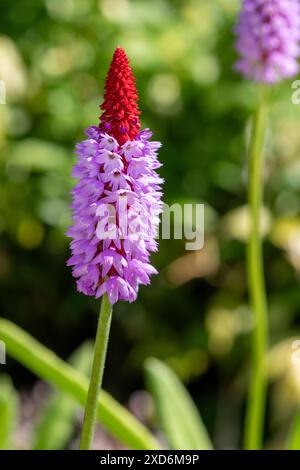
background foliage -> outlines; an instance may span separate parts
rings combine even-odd
[[[239,5],[237,0],[47,0],[1,1],[0,78],[6,83],[7,103],[0,106],[0,275],[1,315],[16,322],[65,359],[85,340],[94,336],[99,303],[77,294],[66,261],[69,255],[65,230],[69,223],[69,191],[74,183],[70,177],[75,142],[83,138],[83,128],[97,123],[105,76],[114,49],[118,44],[125,48],[134,68],[139,91],[143,126],[150,127],[164,144],[159,156],[164,165],[161,172],[166,181],[164,188],[166,203],[200,202],[205,204],[205,246],[201,251],[185,252],[184,241],[161,240],[159,253],[152,258],[160,273],[149,288],[142,288],[137,302],[132,305],[120,303],[115,310],[104,385],[117,399],[126,404],[151,427],[157,430],[156,417],[149,397],[139,390],[144,389],[143,364],[149,355],[165,360],[189,388],[216,447],[239,447],[249,367],[249,337],[251,317],[247,302],[244,256],[247,233],[247,211],[245,207],[245,189],[247,176],[246,143],[250,116],[255,100],[255,86],[241,80],[232,69],[235,58],[232,30]],[[300,368],[292,362],[292,341],[299,336],[300,204],[299,107],[291,103],[291,82],[273,90],[265,177],[267,185],[264,221],[266,270],[271,328],[270,381],[266,437],[268,446],[283,446],[288,436],[291,418],[299,405]],[[16,447],[29,447],[28,430],[36,418],[47,389],[20,366],[9,359],[7,366],[1,366],[1,374],[9,373],[21,395],[21,416],[14,439]],[[98,446],[113,445],[99,430]],[[4,378],[7,390],[13,385]]]

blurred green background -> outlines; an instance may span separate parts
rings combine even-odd
[[[185,252],[184,241],[162,240],[153,262],[160,272],[150,287],[142,288],[135,304],[119,303],[115,309],[104,387],[155,430],[156,423],[149,396],[144,393],[143,362],[149,355],[164,359],[187,385],[217,448],[238,448],[241,444],[241,433],[249,371],[249,335],[252,324],[247,298],[244,261],[248,222],[245,204],[247,173],[246,147],[250,116],[255,104],[256,89],[253,85],[241,80],[232,69],[235,58],[233,28],[240,1],[236,0],[26,0],[1,0],[0,77],[6,83],[6,104],[0,105],[0,277],[1,315],[17,323],[65,359],[86,339],[94,338],[99,303],[76,293],[74,281],[66,264],[69,242],[64,233],[70,221],[70,189],[74,183],[70,176],[76,142],[84,138],[84,127],[97,123],[106,73],[115,47],[121,45],[131,59],[139,92],[143,127],[150,127],[158,140],[163,142],[160,158],[164,165],[160,172],[166,181],[164,188],[166,204],[196,202],[205,204],[205,245],[201,251]],[[299,106],[292,104],[291,81],[272,91],[271,124],[268,131],[264,222],[266,271],[271,329],[270,374],[266,435],[268,447],[283,446],[300,399],[300,367],[292,363],[292,341],[300,337],[300,217]],[[10,358],[0,372],[9,373],[21,395],[21,418],[15,437],[15,447],[29,447],[28,436],[47,390],[36,378]],[[98,447],[115,445],[99,430]]]

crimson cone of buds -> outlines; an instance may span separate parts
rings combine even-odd
[[[109,132],[117,141],[121,145],[128,141],[135,140],[139,131],[140,127],[138,104],[138,96],[132,71],[129,65],[129,61],[123,49],[117,48],[114,54],[108,73],[106,81],[106,91],[104,97],[104,101],[101,107],[103,113],[101,116],[100,129],[105,132]]]

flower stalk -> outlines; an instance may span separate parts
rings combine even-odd
[[[107,349],[112,315],[112,307],[105,293],[102,300],[95,343],[93,362],[88,393],[86,402],[84,418],[80,443],[80,450],[88,450],[91,448],[94,432],[97,414],[98,398],[101,389]]]
[[[296,0],[243,0],[238,20],[235,29],[236,37],[236,47],[239,57],[234,67],[244,77],[262,85],[259,103],[253,119],[250,149],[248,202],[250,213],[251,226],[247,254],[247,264],[250,301],[255,321],[252,337],[252,373],[246,417],[245,444],[246,449],[259,449],[262,445],[266,396],[266,352],[268,344],[268,329],[267,306],[263,265],[263,259],[260,223],[263,194],[263,185],[264,143],[267,120],[267,85],[278,83],[297,74],[299,70],[300,10],[300,2]]]
[[[157,151],[160,146],[159,142],[148,141],[153,134],[148,129],[140,130],[138,99],[134,76],[125,51],[118,46],[114,53],[106,79],[104,101],[101,106],[102,113],[98,127],[90,126],[86,131],[87,139],[77,145],[78,160],[73,169],[73,176],[79,180],[72,191],[72,225],[66,234],[72,239],[70,246],[72,254],[67,264],[72,267],[72,273],[76,280],[78,291],[96,298],[103,297],[96,339],[91,378],[86,405],[80,445],[80,449],[85,450],[90,449],[94,433],[98,396],[101,387],[109,334],[113,304],[120,300],[131,302],[136,300],[140,284],[146,285],[150,283],[150,276],[158,272],[150,263],[150,253],[157,250],[156,235],[162,206],[160,185],[163,181],[156,172],[161,165],[157,157]]]
[[[259,102],[253,118],[249,157],[249,172],[248,203],[250,214],[250,232],[247,250],[247,262],[249,297],[254,319],[254,325],[252,335],[252,375],[250,384],[246,417],[245,440],[245,448],[253,450],[260,449],[262,445],[266,395],[266,353],[268,342],[268,329],[267,306],[263,262],[262,238],[261,231],[261,216],[263,197],[263,175],[265,134],[267,123],[267,88],[263,86],[260,90]]]

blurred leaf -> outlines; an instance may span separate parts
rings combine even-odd
[[[68,168],[69,161],[67,152],[64,147],[54,143],[34,138],[28,138],[15,144],[9,158],[9,166],[20,166],[30,170],[43,172],[53,170],[59,171]]]
[[[9,377],[5,376],[1,376],[0,381],[0,445],[0,449],[5,450],[11,450],[13,441],[13,432],[16,426],[18,419],[18,415],[19,401],[17,393],[14,388]]]
[[[9,37],[0,35],[0,79],[5,82],[7,91],[9,98],[15,100],[20,97],[26,92],[27,82],[27,76],[23,61],[19,50],[15,42]]]
[[[170,368],[164,363],[154,358],[149,358],[145,364],[146,377],[149,387],[153,394],[157,407],[160,420],[168,442],[172,449],[181,450],[208,450],[213,448],[210,439],[196,407],[187,391]]]
[[[300,229],[300,217],[283,217],[279,218],[274,222],[271,233],[271,241],[277,246],[281,248],[287,248],[293,239],[295,238],[299,239]]]
[[[250,226],[250,221],[249,212],[247,206],[241,206],[243,207],[238,207],[228,212],[223,218],[222,223],[222,227],[227,236],[231,238],[236,239],[242,241],[247,241],[249,236]],[[271,225],[271,216],[270,212],[267,208],[263,207],[261,211],[260,230],[263,237],[269,232]]]
[[[53,352],[45,347],[20,328],[11,322],[2,318],[0,321],[0,339],[5,342],[7,351],[11,356],[37,375],[39,377],[56,386],[61,390],[73,397],[81,406],[85,406],[88,389],[88,379],[78,371],[62,360]],[[138,449],[151,450],[159,448],[159,444],[151,434],[132,414],[109,395],[109,394],[102,390],[98,401],[97,418],[107,430],[125,444],[134,449]]]
[[[78,404],[71,398],[67,395],[57,391],[50,398],[44,410],[42,410],[42,417],[37,427],[32,448],[35,450],[59,450],[65,448],[73,433],[76,415],[78,411]],[[92,342],[85,342],[71,355],[70,362],[76,369],[85,375],[88,375],[92,359],[93,347]]]
[[[300,412],[299,409],[295,416],[294,420],[292,424],[292,428],[290,434],[288,442],[288,450],[300,450]]]

